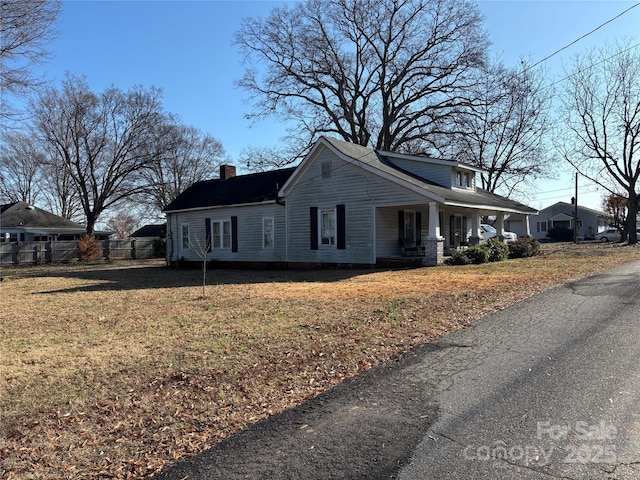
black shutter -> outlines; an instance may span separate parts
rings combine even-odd
[[[211,251],[212,244],[211,229],[211,222],[209,218],[205,218],[205,253],[207,253]]]
[[[452,214],[450,217],[450,227],[449,236],[450,236],[449,240],[449,244],[451,245],[455,245],[455,218]]]
[[[398,213],[398,233],[399,243],[400,245],[404,245],[404,212],[405,211],[401,210]]]
[[[346,249],[346,212],[344,203],[336,206],[337,234],[337,249]]]
[[[416,212],[415,220],[416,224],[416,243],[417,245],[421,245],[421,238],[422,236],[421,231],[422,227],[421,222],[421,214],[420,212]]]
[[[232,252],[238,252],[238,233],[237,229],[238,227],[237,220],[237,216],[232,216],[231,219],[231,234]]]
[[[467,242],[467,236],[466,238],[468,227],[468,221],[467,217],[463,217],[462,225],[462,229],[461,242]]]
[[[318,250],[318,207],[310,207],[310,246],[311,250]]]

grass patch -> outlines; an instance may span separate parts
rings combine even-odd
[[[4,269],[1,283],[0,364],[2,375],[0,386],[0,470],[2,478],[145,478],[161,470],[165,465],[207,449],[250,423],[300,403],[342,381],[382,362],[395,360],[406,351],[547,288],[640,258],[640,248],[612,245],[544,245],[544,256],[480,265],[393,270],[361,270],[257,272],[210,270],[206,298],[202,298],[201,271],[168,269],[157,263],[124,263]]]

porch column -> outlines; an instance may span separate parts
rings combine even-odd
[[[529,215],[524,215],[524,219],[525,235],[526,237],[530,237],[531,236],[530,225],[530,221],[529,223],[530,217]]]
[[[443,263],[444,259],[444,239],[441,235],[440,231],[439,210],[437,202],[429,202],[429,233],[424,241],[425,249],[425,255],[422,262],[424,266],[435,266]]]
[[[504,233],[505,229],[504,224],[504,213],[502,212],[498,212],[497,215],[496,219],[496,223],[497,237],[498,235],[500,241],[504,241]]]
[[[472,234],[469,239],[469,243],[472,245],[478,245],[480,242],[480,238],[479,233],[481,221],[479,212],[475,211],[472,215]]]
[[[440,232],[439,211],[437,204],[437,202],[429,202],[429,233],[427,238],[432,239],[443,239]]]

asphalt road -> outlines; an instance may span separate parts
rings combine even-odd
[[[536,296],[410,353],[400,362],[377,368],[341,385],[303,405],[252,426],[197,457],[165,470],[157,479],[399,479],[403,480],[450,479],[640,479],[640,263],[633,263],[601,275],[568,284]]]

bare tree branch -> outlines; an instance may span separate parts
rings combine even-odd
[[[54,0],[1,0],[0,5],[0,118],[7,118],[12,111],[7,98],[7,94],[20,95],[33,87],[41,84],[40,80],[34,76],[32,70],[33,66],[46,60],[48,54],[46,48],[47,43],[55,37],[56,33],[53,27],[60,11],[61,5],[60,1]]]
[[[234,38],[246,60],[247,67],[244,76],[236,82],[253,96],[254,108],[247,118],[257,120],[272,116],[292,123],[289,139],[309,145],[321,134],[331,134],[351,142],[385,150],[420,152],[428,148],[430,134],[448,131],[442,126],[453,116],[472,105],[473,70],[484,64],[488,39],[481,27],[481,16],[474,2],[460,0],[309,0],[303,3],[274,9],[266,19],[247,18]]]
[[[614,194],[621,190],[625,193],[628,204],[627,227],[629,243],[637,243],[636,220],[640,195],[638,184],[640,176],[640,50],[638,45],[619,44],[614,47],[607,46],[576,57],[568,73],[567,85],[562,96],[563,103],[562,118],[564,127],[558,149],[563,158],[583,175]]]
[[[31,107],[36,119],[35,127],[41,141],[52,149],[52,166],[63,166],[66,174],[73,180],[84,212],[88,233],[92,233],[96,222],[103,211],[111,206],[144,190],[141,173],[151,165],[158,153],[154,143],[154,130],[165,119],[161,106],[161,91],[155,88],[144,89],[136,86],[130,92],[124,92],[112,87],[99,94],[91,92],[84,78],[67,76],[61,90],[51,88],[44,91]]]

